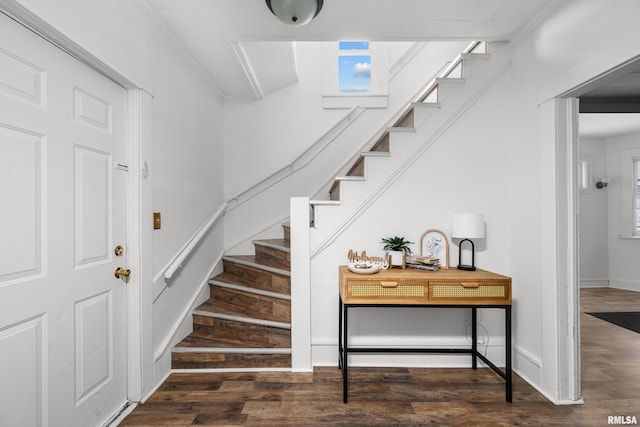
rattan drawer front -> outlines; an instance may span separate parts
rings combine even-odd
[[[481,283],[473,282],[469,283],[441,282],[429,282],[429,298],[432,303],[438,300],[445,300],[450,301],[459,300],[467,302],[476,301],[482,301],[500,303],[510,301],[509,290],[508,283]]]
[[[376,296],[387,297],[391,296],[400,297],[424,297],[426,294],[424,286],[406,285],[400,285],[390,288],[372,284],[353,284],[351,287],[351,296],[358,297],[367,297]]]
[[[372,281],[349,281],[347,284],[347,294],[349,299],[366,300],[372,302],[378,302],[382,303],[386,300],[402,301],[406,299],[408,302],[423,301],[428,300],[428,282],[401,282],[397,283]]]

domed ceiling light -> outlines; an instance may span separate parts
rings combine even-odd
[[[320,11],[323,5],[323,0],[266,0],[267,5],[273,14],[286,24],[293,26],[302,26],[310,22]]]

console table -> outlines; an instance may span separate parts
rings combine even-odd
[[[477,357],[505,380],[506,402],[512,402],[511,309],[511,278],[484,270],[465,271],[452,268],[439,270],[434,272],[411,269],[390,269],[368,275],[352,273],[346,266],[339,266],[339,327],[338,362],[343,375],[343,402],[348,403],[348,353],[433,353],[470,354],[472,368],[477,370]],[[364,307],[388,307],[392,308],[415,307],[436,307],[467,308],[471,309],[472,319],[472,336],[470,348],[436,348],[438,349],[349,347],[348,313],[350,309]],[[506,366],[504,372],[477,350],[477,308],[493,308],[505,310],[505,358]]]

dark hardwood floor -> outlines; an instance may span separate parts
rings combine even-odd
[[[582,387],[585,405],[556,406],[516,375],[514,379],[513,404],[504,402],[504,382],[489,369],[462,369],[350,368],[350,397],[348,405],[342,403],[341,371],[337,368],[316,368],[313,373],[266,373],[173,374],[145,404],[140,405],[119,424],[123,426],[200,425],[295,426],[338,425],[358,426],[401,425],[501,426],[520,425],[545,426],[557,425],[578,426],[607,426],[610,416],[635,416],[640,423],[640,335],[583,313],[587,311],[640,311],[640,293],[610,289],[583,289],[581,293]]]

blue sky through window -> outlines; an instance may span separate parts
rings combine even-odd
[[[363,41],[340,41],[339,44],[339,49],[342,50],[368,50],[369,48],[369,42]]]
[[[338,57],[339,65],[338,70],[339,92],[344,93],[368,93],[371,89],[371,55],[342,55]]]

